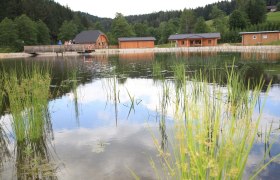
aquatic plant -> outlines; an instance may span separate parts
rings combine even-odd
[[[12,71],[5,70],[4,73],[5,80],[4,85],[5,91],[9,101],[9,112],[11,113],[12,119],[11,119],[14,138],[16,151],[16,163],[17,175],[19,179],[38,179],[47,177],[51,178],[55,176],[56,167],[53,166],[50,162],[49,152],[46,141],[52,131],[49,113],[48,112],[48,101],[50,93],[51,73],[50,67],[47,63],[45,66],[40,66],[36,63],[29,67],[24,66],[16,67]]]
[[[242,179],[249,154],[253,145],[258,130],[258,126],[261,118],[260,114],[256,119],[252,119],[255,106],[264,84],[262,79],[251,90],[249,85],[244,83],[240,75],[233,66],[229,69],[225,68],[227,75],[226,87],[221,86],[217,83],[209,83],[209,78],[203,75],[202,71],[198,72],[194,78],[192,83],[187,85],[182,72],[185,70],[181,64],[175,70],[174,75],[178,82],[182,82],[180,91],[176,91],[181,93],[173,102],[175,107],[174,122],[174,136],[172,142],[172,151],[163,151],[158,140],[154,137],[154,142],[161,158],[161,169],[163,169],[165,179]],[[156,166],[152,165],[158,177],[161,177]],[[195,93],[195,98],[192,97]]]

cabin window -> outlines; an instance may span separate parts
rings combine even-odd
[[[257,39],[256,35],[253,35],[253,39]]]
[[[208,40],[208,44],[211,44],[213,42],[210,40]]]
[[[263,35],[263,39],[267,39],[269,37],[266,35],[267,34]]]
[[[182,41],[182,45],[186,44],[185,43],[185,41]]]

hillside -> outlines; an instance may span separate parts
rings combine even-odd
[[[267,21],[272,22],[280,22],[280,11],[276,12],[271,12],[267,13]]]

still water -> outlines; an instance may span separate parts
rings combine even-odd
[[[157,152],[152,137],[153,133],[159,138],[164,146],[168,147],[168,140],[173,121],[173,109],[168,109],[166,113],[166,133],[159,126],[159,120],[161,115],[159,95],[161,91],[160,82],[153,74],[153,66],[154,62],[160,62],[164,68],[160,72],[166,80],[172,82],[174,78],[172,66],[174,62],[179,61],[187,65],[186,75],[190,76],[200,69],[214,68],[219,69],[234,63],[236,68],[246,67],[245,79],[257,79],[264,77],[266,86],[272,80],[272,86],[269,91],[260,126],[258,136],[248,160],[244,179],[249,178],[248,174],[253,172],[254,168],[268,161],[274,156],[280,153],[280,54],[255,54],[225,53],[203,54],[150,54],[132,54],[112,56],[89,56],[34,58],[1,60],[1,67],[12,68],[19,66],[30,66],[35,62],[51,64],[52,73],[51,94],[48,104],[48,109],[50,121],[47,127],[46,137],[41,144],[37,156],[43,156],[42,161],[33,162],[34,166],[25,165],[17,166],[20,154],[18,148],[24,148],[15,143],[13,131],[11,124],[11,117],[8,113],[9,109],[4,100],[0,122],[0,179],[19,179],[23,176],[17,168],[26,166],[36,175],[36,169],[42,169],[39,178],[62,179],[133,179],[133,172],[142,179],[155,179],[156,175],[150,164],[150,157],[157,163]],[[258,179],[278,179],[280,175],[280,160],[273,161],[260,175]],[[264,143],[264,133],[271,127],[270,143]],[[76,80],[69,76],[74,69],[78,71]],[[78,82],[74,87],[66,84],[72,81]],[[260,97],[259,102],[264,101],[264,94]],[[263,157],[269,148],[268,158]],[[256,106],[255,110],[257,115],[260,107]]]

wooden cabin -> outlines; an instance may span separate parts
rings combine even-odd
[[[238,34],[242,35],[242,45],[246,46],[247,45],[257,45],[266,44],[275,41],[279,41],[280,39],[280,31],[259,31],[257,32],[241,32]]]
[[[118,38],[119,48],[121,49],[138,48],[154,48],[154,41],[157,40],[153,37],[120,37],[122,38]]]
[[[77,35],[76,36],[73,41],[74,41],[75,44],[88,44],[89,48],[99,49],[102,48],[108,48],[108,39],[106,35],[102,32],[98,30],[90,30],[86,31],[83,31]]]
[[[172,44],[174,41],[175,47],[193,47],[212,46],[216,46],[217,44],[218,39],[220,39],[220,33],[202,33],[200,34],[180,34],[170,35],[168,39]]]

